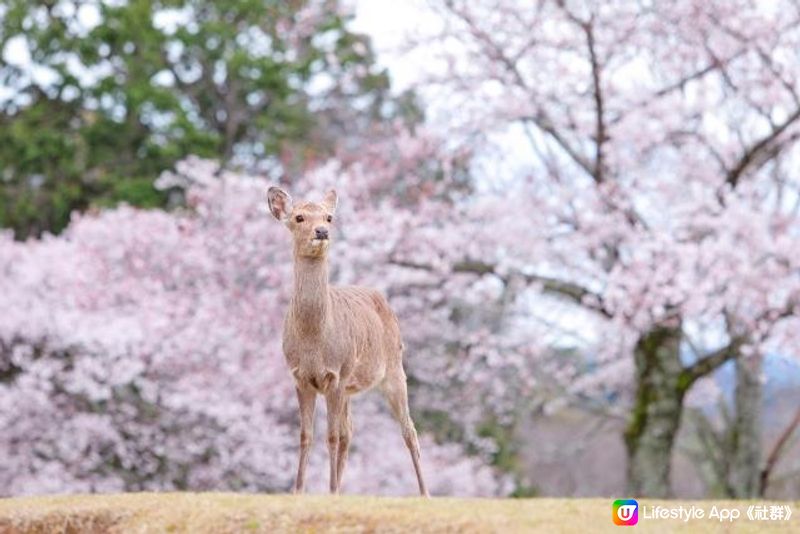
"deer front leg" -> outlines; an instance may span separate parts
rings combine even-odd
[[[298,386],[296,390],[298,398],[300,415],[300,449],[299,462],[296,480],[294,488],[294,493],[302,493],[304,490],[305,474],[310,449],[313,437],[313,427],[316,399],[316,394],[315,390],[307,387],[302,388]]]
[[[327,413],[327,438],[330,461],[330,493],[335,494],[339,493],[340,480],[339,482],[338,456],[345,397],[344,390],[338,387],[326,393]]]

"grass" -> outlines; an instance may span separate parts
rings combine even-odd
[[[365,532],[449,532],[468,533],[503,532],[583,533],[598,532],[621,532],[611,521],[611,499],[522,499],[388,498],[353,496],[330,497],[326,496],[258,495],[221,493],[135,493],[137,494],[55,496],[0,499],[0,534],[31,533],[182,533]],[[800,532],[800,503],[791,503],[793,515],[790,521],[752,522],[745,516],[748,502],[692,501],[708,513],[713,505],[738,508],[742,517],[731,523],[704,518],[685,522],[675,519],[643,519],[641,514],[637,531],[702,533],[721,532]],[[691,505],[688,501],[645,501],[639,505],[661,504],[666,506]]]

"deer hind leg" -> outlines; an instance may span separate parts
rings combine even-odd
[[[326,394],[327,410],[327,438],[330,461],[330,492],[336,495],[339,491],[340,485],[338,463],[341,431],[344,405],[346,401],[344,390],[341,388],[336,388]]]
[[[387,400],[393,415],[400,425],[403,438],[411,456],[419,487],[420,495],[430,497],[423,476],[420,463],[420,450],[417,433],[409,412],[406,379],[405,373],[401,370],[397,373],[387,378],[382,386],[383,393]]]
[[[313,438],[313,428],[316,399],[316,393],[313,389],[296,387],[296,390],[298,398],[300,415],[300,451],[298,469],[294,489],[295,494],[304,492],[305,475],[308,459],[310,449]]]
[[[341,486],[343,473],[346,466],[353,429],[349,398],[345,398],[340,421],[339,432],[339,441],[337,459],[337,480],[340,488]]]

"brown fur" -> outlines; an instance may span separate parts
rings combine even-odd
[[[352,423],[350,413],[350,396],[377,386],[381,389],[388,401],[393,414],[401,426],[403,437],[411,455],[421,495],[428,495],[419,463],[420,453],[416,430],[409,414],[405,374],[402,362],[403,347],[397,318],[382,295],[375,290],[359,286],[333,287],[329,285],[327,256],[330,238],[318,239],[318,230],[331,234],[333,223],[328,220],[334,215],[337,199],[335,191],[329,191],[322,203],[304,202],[293,206],[289,194],[273,186],[267,193],[271,213],[286,225],[292,233],[294,244],[294,292],[287,312],[283,336],[283,349],[287,363],[295,379],[301,419],[300,453],[295,492],[303,492],[306,466],[313,433],[313,420],[317,393],[325,396],[328,412],[327,438],[330,457],[330,489],[333,494],[339,492],[352,434]]]

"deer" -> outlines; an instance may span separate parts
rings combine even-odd
[[[350,404],[351,396],[377,387],[386,399],[393,417],[400,425],[403,439],[411,457],[421,496],[429,497],[420,464],[420,450],[417,433],[409,411],[406,375],[403,365],[403,345],[398,319],[381,293],[375,289],[359,286],[333,286],[329,284],[328,252],[332,241],[338,196],[335,190],[328,191],[320,203],[305,201],[294,204],[290,195],[281,188],[272,186],[267,191],[269,212],[291,232],[293,244],[294,287],[285,317],[282,342],[285,359],[294,381],[299,406],[300,426],[299,462],[293,493],[303,494],[309,453],[312,443],[317,394],[324,397],[327,409],[327,443],[330,460],[330,493],[339,494],[353,432]]]

